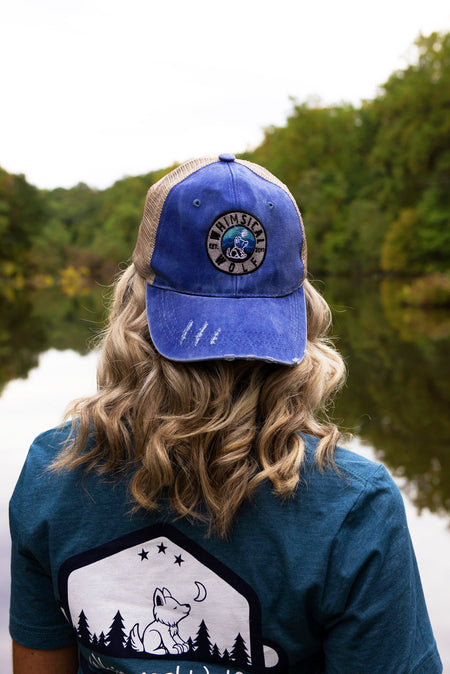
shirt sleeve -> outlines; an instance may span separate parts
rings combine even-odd
[[[64,617],[55,594],[52,579],[47,520],[45,516],[45,490],[42,486],[42,470],[32,451],[30,451],[10,502],[11,564],[10,635],[16,642],[26,647],[46,650],[66,647],[75,643],[75,636],[72,628]]]
[[[323,601],[325,633],[324,646],[327,673],[337,673],[434,674],[442,672],[442,666],[437,650],[426,608],[416,561],[408,529],[402,497],[396,485],[382,465],[368,482],[344,520],[334,541],[326,578]]]

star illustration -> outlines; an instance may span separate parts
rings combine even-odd
[[[142,550],[139,554],[137,555],[141,557],[141,561],[145,560],[143,559],[148,559],[148,557],[149,551],[144,551],[143,547]]]
[[[167,545],[166,547],[162,541],[161,544],[157,546],[158,548],[158,554],[162,552],[164,555],[167,548]]]
[[[181,556],[181,554],[177,556],[175,554],[175,559],[174,564],[178,564],[181,568],[181,565],[184,561]]]

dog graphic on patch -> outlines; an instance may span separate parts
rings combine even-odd
[[[141,636],[139,632],[139,623],[135,624],[130,633],[130,640],[134,650],[151,654],[180,654],[189,650],[189,646],[179,634],[179,623],[188,616],[191,610],[190,604],[183,604],[173,597],[170,591],[165,587],[161,589],[156,587],[153,597],[153,612],[154,620],[147,625],[143,631]]]

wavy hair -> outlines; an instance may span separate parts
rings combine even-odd
[[[55,471],[79,466],[105,474],[126,474],[135,507],[155,511],[163,494],[168,495],[171,508],[177,516],[204,521],[221,537],[225,537],[240,506],[264,480],[271,481],[274,493],[283,498],[291,496],[297,487],[304,458],[304,442],[299,432],[320,438],[315,460],[320,469],[333,462],[333,453],[340,436],[338,429],[326,416],[327,403],[343,381],[345,373],[343,360],[326,338],[331,324],[331,313],[326,300],[305,280],[308,327],[306,355],[298,365],[290,366],[258,362],[217,360],[191,363],[169,361],[157,352],[151,341],[146,316],[144,280],[131,264],[117,281],[107,327],[101,337],[101,353],[97,376],[98,388],[96,394],[74,401],[66,414],[72,421],[72,431],[66,446],[52,466]]]

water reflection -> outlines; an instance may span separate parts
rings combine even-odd
[[[449,315],[441,312],[407,309],[396,301],[396,282],[384,282],[380,285],[369,282],[361,284],[356,292],[352,285],[338,280],[328,280],[322,289],[333,309],[335,330],[338,345],[349,366],[349,381],[336,403],[335,416],[342,420],[344,427],[354,432],[374,448],[379,459],[386,463],[394,474],[406,478],[405,490],[419,509],[426,507],[433,512],[450,512],[450,420],[448,414],[450,403]]]
[[[107,290],[101,287],[96,287],[80,297],[69,297],[63,294],[56,288],[39,291],[24,291],[15,293],[13,298],[5,298],[0,292],[0,392],[8,381],[26,376],[30,370],[37,365],[39,354],[51,348],[62,349],[71,349],[83,354],[88,351],[90,341],[102,327],[105,315],[104,307]]]
[[[450,513],[450,472],[449,468],[450,424],[448,413],[450,398],[450,316],[446,313],[404,308],[398,300],[401,283],[392,281],[355,283],[342,279],[330,279],[317,284],[333,308],[336,341],[349,366],[349,379],[336,404],[335,415],[345,428],[359,436],[374,448],[379,459],[384,461],[395,475],[406,477],[406,490],[419,509],[426,507],[435,512]],[[106,288],[97,287],[88,294],[77,298],[64,296],[56,289],[17,295],[12,302],[0,297],[1,322],[0,329],[0,387],[12,379],[25,376],[30,369],[36,365],[39,353],[52,348],[73,350],[86,354],[90,339],[103,327]]]
[[[33,307],[29,298],[23,295],[18,296],[13,302],[4,298],[0,293],[0,392],[7,381],[26,376],[29,370],[36,366],[39,353],[46,348],[46,339],[45,330],[41,320],[33,315]]]

